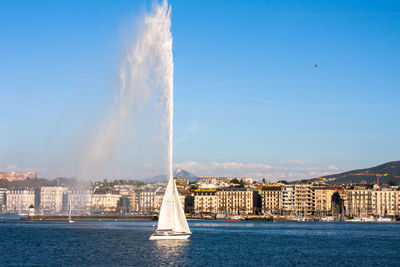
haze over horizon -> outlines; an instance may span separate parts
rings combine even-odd
[[[230,176],[294,180],[372,166],[399,159],[400,143],[399,107],[400,91],[400,3],[396,1],[313,1],[309,2],[275,1],[205,1],[199,2],[171,1],[174,65],[174,167],[181,168],[197,175]],[[151,10],[154,1],[123,1],[114,2],[82,1],[0,1],[0,100],[0,171],[37,171],[40,177],[76,176],[78,172],[79,151],[92,136],[119,88],[119,72],[126,50],[133,38],[138,21]],[[118,156],[110,159],[104,172],[104,178],[152,177],[156,174],[149,163],[147,172],[135,173],[130,154],[121,144],[116,149]]]

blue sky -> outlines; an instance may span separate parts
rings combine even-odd
[[[400,144],[400,107],[398,103],[400,96],[400,3],[396,1],[170,1],[172,8],[172,31],[174,39],[175,125],[174,163],[178,166],[199,175],[232,175],[290,179],[376,165],[399,158]],[[151,8],[152,1],[2,1],[0,6],[0,167],[4,170],[37,170],[42,177],[73,176],[74,170],[66,163],[88,128],[99,119],[118,88],[118,73],[127,33],[142,14]]]

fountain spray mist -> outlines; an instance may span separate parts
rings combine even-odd
[[[123,158],[127,163],[131,160],[132,164],[140,161],[149,168],[157,169],[155,165],[164,165],[158,167],[163,174],[172,175],[173,119],[173,64],[171,24],[170,16],[171,10],[166,1],[154,5],[152,11],[143,17],[138,27],[135,40],[128,49],[122,63],[120,74],[120,87],[110,111],[105,115],[90,142],[85,150],[81,175],[83,177],[105,177],[108,173],[105,169],[110,167],[110,162],[116,162],[115,158]],[[148,152],[148,147],[151,147],[150,152],[160,154],[160,160],[150,163],[143,159],[139,147],[144,143],[140,139],[146,139],[149,144],[143,149]],[[130,159],[129,151],[136,151],[135,159]],[[126,172],[122,171],[120,176],[126,176]],[[157,148],[157,141],[163,149]],[[123,154],[124,149],[128,152]],[[135,169],[139,168],[137,163]]]

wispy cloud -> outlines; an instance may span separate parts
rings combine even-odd
[[[281,164],[284,165],[302,165],[311,164],[311,161],[307,160],[285,160],[287,161],[282,161]]]

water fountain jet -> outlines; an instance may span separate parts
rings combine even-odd
[[[166,1],[154,5],[152,11],[144,16],[138,27],[135,40],[128,49],[122,63],[120,73],[120,87],[110,110],[102,120],[94,136],[88,144],[81,169],[81,177],[106,176],[111,162],[115,163],[122,158],[131,160],[131,166],[135,166],[135,172],[140,172],[138,165],[154,168],[157,172],[172,176],[173,116],[173,65],[171,23],[170,17],[171,10]],[[144,146],[143,152],[150,147],[153,161],[145,159],[145,153],[140,154],[140,146]],[[136,158],[131,158],[133,150]],[[154,166],[164,165],[159,168]]]

